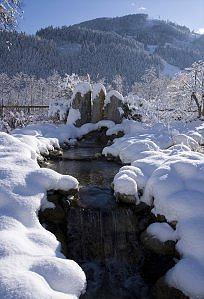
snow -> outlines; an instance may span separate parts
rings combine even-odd
[[[166,280],[168,284],[173,286],[176,288],[181,290],[181,291],[192,299],[202,299],[204,298],[203,293],[204,295],[204,283],[203,285],[204,277],[204,269],[203,264],[201,264],[198,260],[193,258],[194,257],[190,257],[188,258],[184,258],[179,261],[173,269],[172,269],[168,271],[166,276]]]
[[[105,106],[110,103],[111,99],[112,96],[113,98],[113,96],[120,100],[120,101],[124,102],[124,100],[123,95],[118,92],[119,91],[112,90],[110,91],[106,94],[105,101]]]
[[[89,92],[92,91],[92,87],[91,87],[90,83],[86,82],[81,82],[77,84],[74,90],[72,98],[73,99],[77,93],[79,93],[83,96]]]
[[[179,68],[176,66],[169,64],[165,61],[164,62],[164,68],[161,73],[164,75],[171,77],[172,77],[181,72],[180,68]]]
[[[114,190],[116,194],[118,193],[126,195],[137,195],[137,185],[135,181],[131,176],[124,173],[121,174],[115,179],[114,184]]]
[[[67,122],[68,126],[69,124],[73,125],[71,124],[75,125],[78,119],[79,120],[81,119],[81,115],[79,109],[74,109],[71,107],[69,111],[68,118],[67,117]]]
[[[204,245],[203,237],[204,231],[204,186],[203,182],[204,174],[204,157],[200,145],[203,144],[204,130],[204,126],[202,122],[196,121],[185,125],[179,122],[172,125],[171,128],[166,128],[160,124],[150,127],[144,124],[126,120],[121,124],[110,128],[107,133],[108,135],[115,134],[120,131],[124,132],[124,136],[115,140],[111,146],[104,148],[103,154],[121,158],[122,163],[131,163],[131,165],[122,167],[114,179],[113,184],[115,193],[134,195],[136,199],[136,204],[143,202],[151,206],[152,212],[156,215],[163,215],[168,223],[153,223],[146,231],[163,242],[170,240],[176,241],[176,248],[181,257],[173,268],[168,271],[165,278],[168,284],[180,290],[192,299],[204,299],[204,255],[203,251]],[[177,225],[175,230],[171,227]]]
[[[165,223],[152,223],[147,229],[147,233],[153,236],[158,239],[162,242],[165,242],[169,240],[175,241],[176,240],[176,236],[175,232],[169,224]]]
[[[46,191],[50,189],[63,190],[78,189],[78,181],[73,177],[61,175],[51,170],[40,168],[37,162],[37,157],[46,150],[52,149],[55,142],[54,140],[37,135],[21,135],[17,134],[12,136],[5,133],[0,133],[0,254],[0,298],[15,298],[19,299],[36,298],[77,298],[84,291],[86,284],[85,275],[80,267],[74,261],[70,261],[64,258],[60,251],[60,246],[54,235],[44,229],[39,222],[37,214],[41,206],[41,203],[46,201]]]
[[[124,136],[114,140],[113,144],[104,148],[103,154],[120,158],[123,163],[132,164],[121,167],[113,180],[114,192],[135,197],[135,204],[143,202],[150,206],[155,215],[163,215],[168,223],[155,223],[150,225],[147,231],[163,242],[170,240],[176,241],[176,248],[181,257],[173,268],[168,271],[165,277],[168,284],[179,289],[186,295],[193,299],[204,299],[204,256],[203,251],[204,243],[203,239],[204,225],[204,186],[203,182],[204,172],[204,156],[200,151],[204,136],[204,125],[200,120],[188,124],[174,123],[170,128],[158,123],[151,127],[145,124],[125,119],[121,124],[116,125],[112,122],[105,120],[95,124],[89,123],[77,128],[73,125],[63,125],[57,126],[45,124],[39,125],[30,125],[24,128],[14,130],[11,135],[0,133],[0,209],[1,213],[0,230],[0,244],[1,258],[0,275],[1,279],[0,298],[77,298],[85,287],[85,275],[79,266],[73,261],[65,260],[61,253],[59,244],[53,235],[42,227],[38,220],[37,213],[40,208],[55,208],[46,201],[46,190],[55,189],[69,190],[78,188],[77,180],[69,176],[62,176],[49,169],[38,168],[37,160],[41,154],[47,154],[61,143],[75,140],[90,132],[104,127],[108,128],[107,135],[116,134],[120,131],[124,132]]]
[[[101,91],[102,90],[105,96],[106,94],[106,89],[104,85],[100,83],[97,83],[93,85],[92,98],[94,100],[96,99]]]
[[[48,117],[54,118],[58,116],[59,116],[60,121],[62,121],[66,119],[67,114],[69,110],[70,104],[70,102],[62,100],[57,100],[49,105]]]
[[[113,180],[114,190],[115,194],[119,193],[120,194],[127,195],[131,195],[135,196],[136,199],[138,199],[137,180],[137,176],[135,170],[130,166],[125,166],[120,169],[120,170],[116,175]]]
[[[174,144],[182,144],[187,146],[193,150],[195,150],[193,151],[199,150],[199,145],[198,141],[201,141],[201,138],[198,139],[198,135],[194,135],[188,136],[185,134],[176,134],[178,135],[174,136],[173,137]],[[197,142],[195,139],[195,138],[198,140]]]
[[[103,127],[110,129],[115,126],[115,122],[108,120],[103,120],[96,123],[89,123],[85,124],[78,128],[71,124],[61,125],[55,126],[57,125],[51,124],[32,124],[27,126],[27,127],[16,129],[12,131],[12,135],[16,136],[16,134],[24,136],[27,135],[32,136],[37,137],[38,140],[45,140],[48,138],[52,143],[54,142],[56,143],[55,147],[56,146],[60,144],[58,143],[63,144],[64,142],[72,144],[73,143],[73,139],[81,138],[83,135],[87,134],[92,131],[100,129]]]
[[[122,107],[118,107],[118,110],[121,116],[125,115],[124,114],[124,109],[123,111]]]
[[[148,51],[150,54],[154,54],[154,53],[158,47],[157,45],[148,45],[147,47]]]

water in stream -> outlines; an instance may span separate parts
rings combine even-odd
[[[118,171],[121,166],[113,162],[109,162],[102,159],[98,160],[92,160],[94,156],[102,150],[98,148],[79,148],[66,151],[61,161],[51,161],[49,167],[60,173],[72,175],[78,179],[80,183],[79,201],[77,205],[69,207],[66,212],[66,221],[58,226],[63,236],[64,249],[66,247],[65,253],[68,258],[74,260],[82,267],[86,274],[88,284],[86,293],[80,298],[92,299],[96,298],[101,299],[110,299],[114,298],[121,299],[139,299],[152,298],[150,294],[150,287],[151,283],[143,274],[147,263],[144,249],[140,243],[140,234],[148,225],[152,221],[148,211],[144,208],[139,209],[134,206],[119,205],[115,200],[111,185],[114,176]],[[47,228],[54,232],[52,225]]]

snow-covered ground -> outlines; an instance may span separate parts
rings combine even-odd
[[[31,125],[25,128],[13,130],[12,135],[0,132],[0,298],[25,299],[32,298],[78,298],[86,287],[86,280],[84,272],[74,261],[68,260],[60,253],[60,245],[54,235],[41,226],[38,219],[38,212],[40,208],[50,206],[46,198],[47,191],[52,189],[67,191],[73,189],[78,190],[78,181],[73,177],[66,175],[61,175],[52,170],[48,169],[40,168],[37,161],[42,155],[46,155],[55,148],[59,148],[59,142],[73,142],[73,139],[80,137],[103,126],[112,127],[115,123],[108,121],[103,121],[96,124],[88,124],[78,129],[73,126],[63,126],[59,127],[52,125],[45,124]]]
[[[65,259],[60,252],[60,246],[54,235],[43,228],[39,222],[37,214],[41,206],[46,203],[46,191],[52,189],[61,190],[78,189],[78,183],[75,178],[61,175],[51,170],[40,168],[37,162],[37,158],[40,154],[59,146],[57,140],[45,138],[41,136],[27,135],[9,135],[5,133],[0,133],[0,298],[25,299],[32,298],[77,298],[85,288],[86,282],[85,275],[80,267],[73,261]]]
[[[173,65],[168,63],[165,60],[164,68],[161,73],[164,75],[171,77],[172,77],[181,72],[181,69],[176,66]]]
[[[39,125],[30,125],[25,128],[13,130],[12,135],[0,132],[0,211],[1,215],[0,228],[0,248],[1,254],[0,273],[0,298],[77,298],[85,288],[86,281],[84,273],[76,263],[65,259],[60,252],[59,244],[54,236],[43,228],[38,221],[37,212],[46,202],[46,191],[50,189],[60,189],[67,190],[79,187],[77,180],[69,176],[62,176],[51,170],[40,168],[37,162],[38,157],[59,146],[58,142],[70,142],[104,126],[108,128],[107,134],[111,135],[121,131],[125,133],[124,137],[116,139],[114,144],[103,149],[104,155],[111,155],[120,158],[123,163],[131,164],[131,166],[123,166],[114,179],[115,192],[124,193],[135,197],[136,204],[142,201],[151,206],[155,215],[164,215],[168,224],[176,223],[176,230],[167,224],[159,223],[149,227],[149,231],[163,241],[170,239],[177,241],[176,247],[181,256],[175,267],[167,273],[166,279],[169,284],[179,289],[191,298],[204,299],[204,256],[203,252],[204,216],[204,155],[200,152],[204,137],[204,124],[199,121],[187,124],[177,123],[169,129],[160,123],[152,127],[134,121],[124,120],[122,124],[116,125],[110,121],[102,121],[96,124],[86,124],[79,128],[69,125],[56,126],[47,124]]]
[[[176,229],[174,230],[169,226],[162,223],[155,224],[149,228],[149,232],[157,237],[160,241],[173,240],[177,240],[176,249],[180,253],[181,258],[174,267],[167,273],[166,278],[167,283],[175,287],[191,298],[204,298],[204,243],[203,239],[204,233],[204,155],[200,153],[204,138],[204,125],[200,122],[189,123],[185,126],[178,123],[170,130],[159,124],[151,128],[139,123],[128,121],[124,121],[124,123],[116,126],[108,130],[108,134],[116,133],[118,131],[125,131],[125,136],[119,139],[115,140],[114,144],[104,149],[103,154],[118,157],[125,163],[131,163],[131,166],[122,167],[114,180],[115,193],[119,192],[123,194],[132,196],[135,192],[135,203],[144,202],[152,207],[152,212],[156,215],[161,215],[165,216],[167,222],[172,225],[176,223]],[[143,190],[143,195],[139,198],[139,191]]]
[[[161,72],[161,74],[167,76],[172,77],[181,72],[181,69],[178,67],[168,63],[163,59],[164,67],[164,68]],[[147,52],[152,55],[153,55],[158,47],[157,45],[148,45],[147,48]]]

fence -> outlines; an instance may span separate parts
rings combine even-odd
[[[23,111],[25,113],[31,114],[35,112],[39,112],[48,110],[49,106],[47,105],[5,105],[1,104],[0,107],[0,117],[2,117],[3,116],[5,111]]]

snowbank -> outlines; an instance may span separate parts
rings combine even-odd
[[[49,169],[40,169],[37,163],[37,156],[51,149],[57,144],[56,140],[39,137],[36,131],[34,135],[17,135],[11,136],[5,133],[0,133],[0,298],[14,298],[18,299],[39,298],[77,298],[85,288],[86,282],[85,275],[80,267],[73,261],[67,260],[60,252],[60,246],[54,235],[43,228],[39,222],[37,214],[42,202],[46,200],[46,191],[50,189],[59,189],[66,190],[79,188],[77,180],[69,176],[63,176]]]
[[[56,140],[61,144],[65,143],[64,142],[68,143],[72,142],[73,139],[80,138],[84,135],[87,134],[92,131],[97,130],[103,127],[110,129],[111,128],[115,126],[115,123],[111,121],[107,120],[103,120],[96,123],[89,123],[85,124],[80,127],[76,127],[72,124],[62,125],[57,126],[52,124],[40,124],[34,125],[36,124],[28,125],[27,127],[19,129],[16,129],[12,131],[12,135],[14,136],[17,134],[24,135],[28,135],[40,138],[41,137],[46,139],[47,138]]]
[[[85,287],[85,278],[84,274],[78,265],[72,261],[65,260],[59,250],[59,245],[54,236],[43,228],[40,224],[36,214],[42,203],[46,202],[45,193],[50,188],[70,190],[78,188],[78,183],[75,179],[68,176],[62,176],[50,170],[40,169],[36,159],[41,154],[45,154],[63,142],[69,142],[90,132],[104,127],[108,128],[107,134],[111,135],[121,131],[125,133],[124,137],[116,139],[111,146],[104,148],[103,154],[118,157],[125,163],[131,163],[131,165],[122,167],[114,179],[114,192],[135,197],[135,203],[144,202],[152,207],[152,212],[156,215],[163,215],[168,223],[153,224],[148,228],[149,232],[163,242],[170,240],[177,241],[176,247],[182,258],[177,263],[166,275],[166,281],[171,285],[179,289],[190,298],[204,299],[204,256],[203,252],[204,216],[204,186],[203,182],[204,172],[204,155],[199,152],[204,139],[204,125],[199,121],[187,124],[175,123],[173,127],[168,128],[161,124],[150,127],[144,124],[133,121],[125,120],[122,124],[116,125],[110,121],[102,121],[96,124],[86,124],[79,128],[74,127],[74,125],[62,125],[57,127],[53,125],[31,125],[22,129],[17,129],[12,132],[12,136],[2,133],[0,135],[0,208],[1,212],[0,231],[0,249],[1,253],[0,280],[0,298],[77,298]],[[171,227],[172,224],[177,226],[174,231]]]
[[[185,125],[177,123],[170,129],[165,128],[159,124],[151,128],[145,125],[126,120],[121,124],[114,127],[108,130],[107,134],[115,134],[121,130],[125,133],[124,137],[117,139],[111,146],[107,147],[103,150],[103,155],[111,155],[120,158],[123,163],[131,163],[131,165],[122,167],[119,172],[115,177],[113,183],[115,193],[134,195],[137,199],[136,204],[140,202],[144,202],[152,207],[152,212],[156,215],[163,215],[168,222],[176,227],[175,231],[168,223],[157,223],[153,224],[147,229],[147,233],[156,237],[162,242],[170,240],[177,241],[176,248],[182,258],[177,263],[166,275],[166,280],[168,284],[180,290],[192,299],[204,299],[204,238],[204,156],[200,147],[203,143],[204,131],[204,125],[200,122],[195,122]]]

